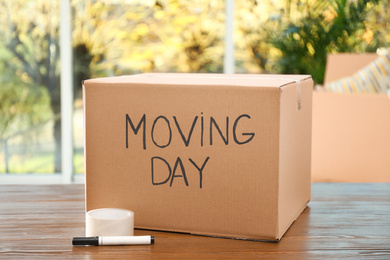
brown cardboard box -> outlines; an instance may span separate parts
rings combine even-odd
[[[296,75],[230,75],[205,74],[143,74],[139,75],[96,79],[84,81],[86,188],[86,210],[111,207],[133,210],[135,214],[135,227],[149,229],[184,232],[197,234],[247,239],[278,241],[304,209],[310,198],[312,87],[313,83],[310,76]]]
[[[312,182],[390,182],[390,102],[389,97],[383,94],[330,93],[318,92],[313,92],[313,125],[312,158]],[[359,54],[349,53],[342,54],[329,54],[327,62],[325,78],[325,84],[344,77],[350,76],[376,59],[378,55],[374,53]]]
[[[390,101],[388,96],[383,94],[329,93],[313,92],[313,115],[312,182],[390,182]]]

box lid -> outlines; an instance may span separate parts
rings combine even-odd
[[[261,74],[220,74],[188,73],[144,73],[146,74],[129,75],[125,76],[113,77],[99,78],[87,80],[86,82],[96,84],[133,84],[170,85],[195,86],[232,86],[255,87],[268,87],[279,88],[291,83],[298,81],[306,80],[312,77],[309,75],[287,75]]]

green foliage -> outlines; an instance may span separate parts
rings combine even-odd
[[[125,2],[111,1],[99,2],[76,0],[72,2],[75,14],[73,38],[75,43],[80,43],[85,45],[93,57],[90,66],[92,76],[120,75],[154,71],[167,72],[222,72],[223,54],[224,12],[224,5],[222,0],[200,0],[195,3],[187,0],[163,1],[134,1],[130,4]]]
[[[270,43],[281,52],[281,54],[274,69],[282,73],[307,74],[311,74],[315,82],[319,84],[323,83],[327,54],[331,52],[366,52],[375,51],[378,45],[374,34],[370,39],[365,33],[370,30],[366,25],[365,20],[371,11],[373,6],[379,2],[374,0],[370,1],[364,0],[351,1],[343,0],[335,0],[331,2],[323,1],[318,1],[314,6],[310,6],[307,15],[295,21],[288,20],[280,23],[281,30],[269,32]]]
[[[3,96],[10,102],[4,102],[0,116],[3,122],[1,126],[3,132],[15,134],[22,132],[24,149],[27,147],[26,140],[32,140],[32,132],[26,132],[30,127],[42,123],[50,116],[60,114],[60,92],[59,79],[60,75],[59,56],[59,2],[55,1],[35,0],[19,0],[17,1],[0,1],[0,27],[1,49],[8,53],[8,57],[1,60],[3,68],[1,74],[3,85]],[[61,120],[54,120],[53,137],[56,145],[55,162],[55,171],[60,172],[60,138]]]
[[[0,96],[1,104],[0,117],[1,125],[0,136],[7,130],[7,126],[11,125],[12,121],[16,121],[14,127],[18,127],[27,128],[29,125],[36,124],[47,118],[51,102],[58,101],[59,93],[59,88],[56,81],[59,75],[57,68],[59,55],[58,48],[58,17],[51,17],[47,15],[56,13],[56,6],[42,1],[22,0],[24,1],[7,1],[0,3],[0,36],[1,40],[0,49]],[[23,127],[19,124],[23,121]]]
[[[271,20],[278,19],[279,15],[275,10],[279,10],[280,6],[279,7],[275,1],[266,1],[235,1],[235,23],[236,27],[234,31],[235,45],[236,72],[241,73],[262,73],[267,72],[267,68],[269,59],[272,55],[270,52],[270,45],[267,39],[268,37],[267,32],[275,29],[275,23]],[[265,23],[268,19],[269,23]]]
[[[0,139],[10,134],[17,129],[25,129],[44,120],[47,120],[51,115],[49,107],[49,96],[46,90],[42,87],[38,86],[34,86],[27,74],[16,66],[12,66],[12,54],[0,44]],[[12,129],[8,129],[11,125]]]

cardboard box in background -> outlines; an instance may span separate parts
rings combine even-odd
[[[383,94],[328,93],[320,92],[313,92],[313,130],[312,153],[312,182],[390,182],[390,98]],[[328,56],[325,78],[326,83],[345,77],[350,76],[376,59],[378,55],[374,53],[360,54],[346,53],[344,54],[332,54]]]
[[[325,93],[313,92],[313,130],[312,163],[312,182],[390,182],[390,101],[388,96],[383,94]]]
[[[139,75],[89,80],[84,82],[86,187],[86,210],[109,207],[129,209],[135,212],[135,227],[149,229],[184,232],[198,234],[246,239],[278,241],[303,210],[310,199],[312,87],[313,83],[310,76],[272,75],[156,74]]]
[[[338,80],[338,79],[352,75],[359,70],[363,68],[368,64],[378,58],[378,55],[375,53],[360,53],[362,54],[354,53],[340,53],[336,54],[329,54],[327,57],[327,61],[324,82],[327,83]]]

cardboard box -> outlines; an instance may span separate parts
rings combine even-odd
[[[319,92],[313,92],[313,125],[312,158],[312,182],[390,182],[390,101],[388,96],[383,94],[332,93]],[[379,57],[376,53],[366,53],[362,54],[350,53],[330,54],[327,61],[325,79],[325,84],[344,77],[350,76]]]
[[[388,96],[384,94],[331,93],[313,92],[313,117],[312,182],[390,182],[390,101]]]
[[[296,75],[229,75],[207,74],[143,74],[139,75],[96,79],[84,81],[86,188],[86,210],[111,207],[133,210],[135,214],[135,227],[139,228],[182,232],[205,235],[258,240],[278,241],[303,210],[310,199],[312,91],[313,82],[310,76]]]

